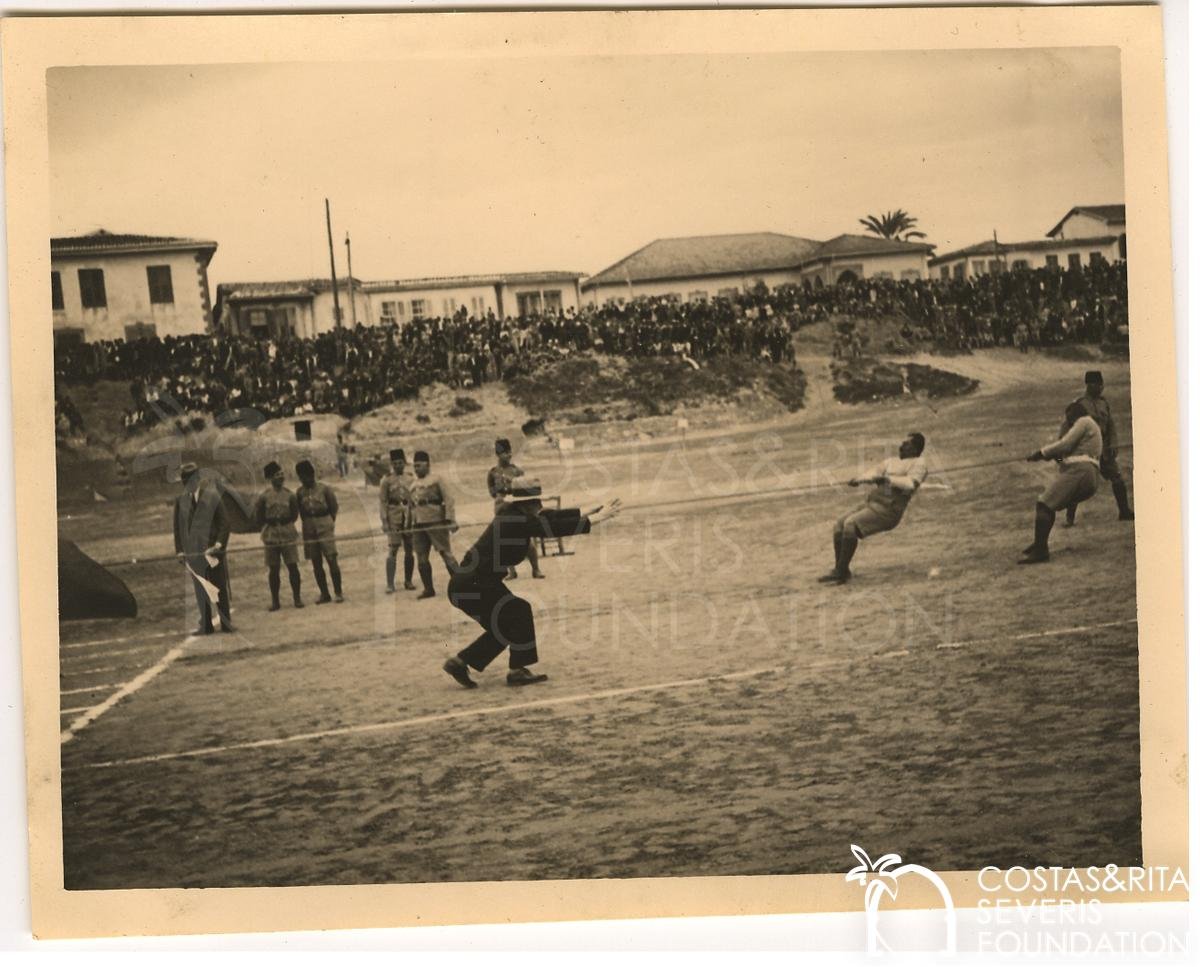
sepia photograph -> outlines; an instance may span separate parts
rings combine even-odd
[[[1178,511],[1140,464],[1134,410],[1156,390],[1132,379],[1131,346],[1172,339],[1169,317],[1154,334],[1130,280],[1156,239],[1129,210],[1122,48],[1113,45],[805,50],[530,51],[214,62],[62,63],[44,71],[49,303],[34,322],[50,335],[28,378],[52,393],[53,496],[56,518],[61,887],[69,891],[650,879],[882,873],[893,855],[934,870],[1146,866],[1138,582],[1157,570],[1178,583],[1178,548],[1159,556],[1136,541],[1150,514],[1177,531]]]

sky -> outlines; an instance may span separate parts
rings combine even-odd
[[[212,283],[328,276],[324,199],[330,198],[339,274],[346,272],[345,233],[351,233],[354,275],[374,279],[553,269],[595,273],[656,238],[771,230],[820,240],[861,229],[857,218],[895,208],[908,210],[942,253],[992,236],[1011,241],[1042,237],[1073,205],[1124,202],[1119,52],[1112,48],[1063,49],[413,60],[391,62],[67,68],[48,71],[52,234],[58,236],[108,231],[206,238],[219,243],[209,271]]]

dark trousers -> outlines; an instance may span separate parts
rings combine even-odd
[[[230,591],[226,559],[222,556],[216,566],[210,567],[202,559],[199,567],[189,558],[189,562],[196,572],[217,586],[219,590],[217,610],[220,623],[225,626],[231,626],[230,603]],[[189,576],[195,595],[198,607],[200,620],[199,628],[210,632],[213,628],[212,606],[207,593],[196,581]]]
[[[509,651],[509,667],[515,669],[534,664],[538,659],[532,609],[528,602],[512,594],[500,580],[478,579],[472,575],[455,575],[450,578],[448,596],[451,604],[477,622],[484,632],[457,655],[475,671],[482,671],[507,647]]]

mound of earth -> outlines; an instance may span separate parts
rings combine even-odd
[[[803,371],[773,364],[737,358],[716,358],[698,367],[681,358],[659,357],[628,358],[586,353],[545,362],[532,371],[513,378],[506,384],[510,402],[528,413],[566,423],[581,424],[671,415],[681,410],[763,404],[768,409],[795,413],[804,406],[806,380]]]
[[[964,395],[975,391],[979,385],[979,380],[923,364],[887,362],[867,357],[836,361],[830,364],[833,381],[833,396],[840,403],[876,402],[919,394],[927,398],[941,398]]]

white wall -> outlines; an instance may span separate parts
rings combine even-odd
[[[402,325],[413,320],[412,301],[423,300],[425,306],[423,316],[428,317],[452,315],[457,308],[465,306],[469,313],[480,318],[486,317],[489,309],[495,315],[499,315],[494,285],[478,285],[474,286],[443,288],[414,288],[374,290],[369,293],[370,312],[372,324],[379,324],[383,319],[383,302],[397,302],[395,319]],[[403,313],[399,310],[403,303]]]
[[[566,280],[554,280],[534,281],[518,285],[505,283],[501,287],[501,296],[503,304],[503,317],[517,317],[519,307],[519,295],[523,293],[542,293],[544,306],[545,293],[558,292],[562,310],[578,309],[580,302],[577,281],[573,279]]]
[[[1029,251],[1012,249],[1002,259],[1009,271],[1017,260],[1024,260],[1030,270],[1048,266],[1047,256],[1057,257],[1059,267],[1065,270],[1070,266],[1069,257],[1072,253],[1078,255],[1082,266],[1088,266],[1092,252],[1099,252],[1109,263],[1120,259],[1118,242],[1101,245],[1073,245],[1067,240],[1061,248],[1050,251],[1033,250]],[[970,256],[930,268],[929,276],[936,279],[941,277],[942,267],[948,267],[952,278],[955,264],[965,264],[966,278],[976,277],[988,273],[988,265],[995,256],[983,254]]]
[[[1054,237],[1066,239],[1096,237],[1121,234],[1126,231],[1124,224],[1114,225],[1109,225],[1102,219],[1090,214],[1080,212],[1073,215],[1065,221],[1059,231]]]
[[[125,325],[140,323],[154,324],[157,336],[197,334],[207,332],[211,314],[206,273],[202,257],[194,251],[169,251],[157,253],[52,256],[51,270],[59,273],[62,288],[64,309],[53,311],[53,329],[81,328],[87,341],[125,339]],[[107,307],[87,309],[82,308],[78,269],[98,269],[103,270]],[[170,266],[173,300],[171,304],[151,304],[146,267],[159,265]]]
[[[335,322],[333,294],[331,290],[317,293],[313,298],[311,317],[306,316],[303,322],[297,319],[297,335],[304,337],[311,337],[321,333],[331,331],[336,327]],[[356,314],[356,322],[365,325],[374,325],[368,294],[356,287],[354,294],[354,307]],[[344,327],[350,328],[353,324],[349,291],[339,284],[338,297]]]

